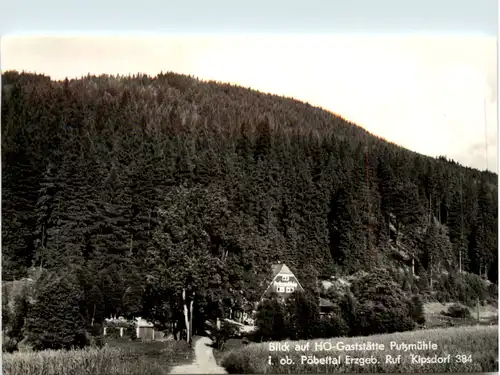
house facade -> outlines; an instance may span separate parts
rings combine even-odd
[[[265,298],[270,296],[273,293],[283,300],[285,299],[297,290],[300,291],[305,291],[296,277],[286,264],[274,264],[272,267],[272,280],[263,294],[261,298],[261,302]],[[331,313],[334,309],[334,304],[330,301],[324,298],[319,298],[319,304],[320,314],[325,315]]]
[[[272,279],[266,290],[264,292],[261,298],[261,300],[265,298],[274,293],[279,297],[285,299],[297,290],[302,291],[304,290],[300,283],[296,277],[286,264],[274,264],[272,267]]]

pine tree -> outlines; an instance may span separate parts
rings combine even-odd
[[[87,322],[90,323],[90,326],[94,326],[95,323],[102,324],[105,318],[104,302],[104,298],[101,291],[97,285],[93,285],[91,289],[85,294],[85,300],[87,308]]]
[[[463,210],[464,205],[461,187],[453,193],[451,200],[448,218],[448,224],[450,236],[450,240],[453,246],[455,256],[458,266],[460,272],[464,271],[468,265],[468,258],[467,249],[468,245],[465,233],[465,225],[464,216],[465,214]]]
[[[438,246],[438,230],[437,225],[434,220],[433,220],[427,229],[424,237],[423,246],[423,251],[420,260],[424,267],[428,276],[430,289],[432,290],[434,280],[436,276],[436,262],[440,259],[436,259],[439,251]]]
[[[341,187],[332,200],[330,204],[329,223],[330,248],[332,253],[332,258],[345,268],[347,272],[353,272],[364,267],[369,268],[369,259],[364,252],[366,246],[361,219],[353,197],[351,187],[347,183],[346,187]]]

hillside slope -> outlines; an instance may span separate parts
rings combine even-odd
[[[444,158],[430,158],[386,142],[342,118],[308,104],[239,87],[168,73],[153,77],[89,77],[57,83],[44,76],[6,72],[2,78],[3,279],[23,278],[31,265],[57,270],[69,265],[78,273],[86,294],[97,287],[105,297],[103,315],[133,313],[147,307],[146,296],[154,296],[160,279],[174,282],[204,285],[207,303],[212,303],[215,295],[229,296],[226,305],[259,298],[272,262],[285,261],[304,284],[314,288],[316,277],[351,274],[383,267],[397,274],[413,273],[423,281],[420,288],[454,292],[447,276],[465,271],[497,282],[497,175],[466,168]]]

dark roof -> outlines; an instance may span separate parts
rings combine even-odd
[[[320,299],[319,306],[322,307],[334,307],[335,305],[330,301],[326,299],[320,297]]]

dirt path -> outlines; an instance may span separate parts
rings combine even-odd
[[[213,355],[213,348],[208,345],[212,344],[212,340],[207,337],[200,337],[195,344],[195,360],[193,364],[176,366],[171,370],[170,374],[226,374],[226,370],[217,364]]]

